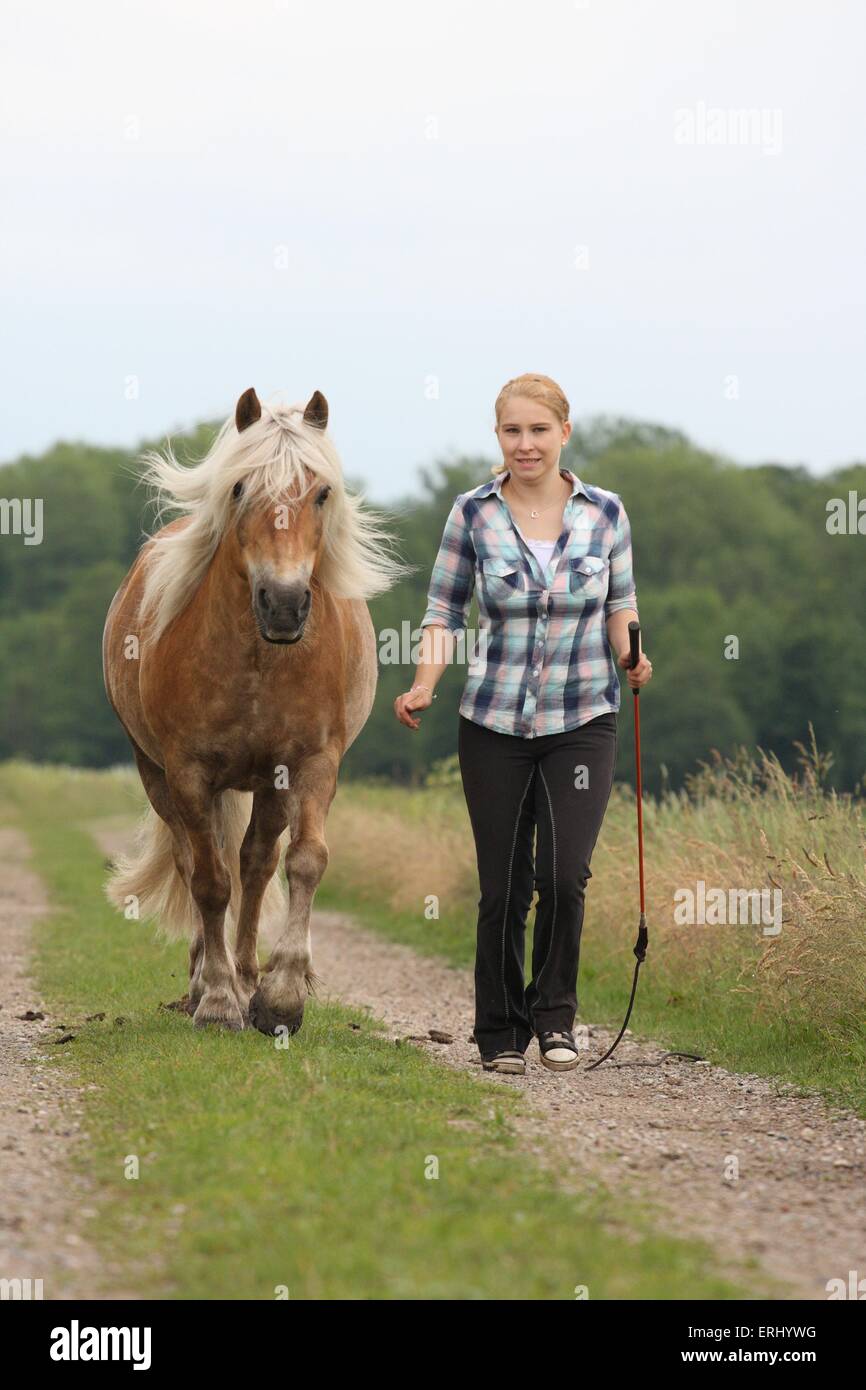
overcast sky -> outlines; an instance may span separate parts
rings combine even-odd
[[[4,1],[2,56],[2,460],[69,438],[128,445],[230,411],[246,386],[293,401],[323,390],[345,469],[382,501],[414,489],[417,466],[459,452],[499,453],[492,433],[494,399],[504,381],[526,370],[548,373],[564,387],[574,418],[606,411],[662,422],[741,462],[805,463],[817,472],[864,456],[864,7],[855,0],[654,0],[445,0],[422,6],[406,0],[171,0]]]

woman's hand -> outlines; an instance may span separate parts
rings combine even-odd
[[[652,677],[652,664],[644,652],[640,653],[638,664],[633,670],[630,666],[630,649],[626,648],[619,656],[619,662],[620,666],[628,668],[628,676],[629,684],[632,690],[645,685]]]
[[[412,717],[411,711],[427,709],[432,702],[433,697],[430,691],[423,685],[398,696],[394,702],[394,709],[398,720],[409,728],[416,729],[420,728],[420,720]]]

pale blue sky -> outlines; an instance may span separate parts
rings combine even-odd
[[[3,164],[2,253],[3,319],[1,459],[41,450],[60,437],[127,445],[230,410],[247,385],[295,399],[323,389],[346,470],[382,500],[414,489],[417,465],[458,452],[497,452],[492,432],[494,398],[505,380],[528,369],[554,375],[571,399],[573,418],[606,410],[683,428],[700,443],[744,462],[803,462],[818,472],[864,456],[863,134],[866,124],[863,9],[856,1],[545,0],[531,6],[510,0],[435,3],[266,0],[140,0],[70,3],[6,0],[0,88]],[[744,133],[735,112],[761,113]]]

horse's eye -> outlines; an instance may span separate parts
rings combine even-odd
[[[316,500],[316,505],[322,505],[327,498],[331,490],[330,484],[322,489]]]
[[[234,485],[233,492],[233,498],[237,499],[241,496],[243,489],[243,481],[239,481]]]

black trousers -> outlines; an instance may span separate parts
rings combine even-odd
[[[617,717],[608,711],[576,729],[531,739],[497,732],[459,715],[458,753],[465,796],[475,841],[480,886],[475,973],[475,1040],[484,1059],[502,1050],[525,1051],[533,1035],[551,1029],[572,1029],[577,1009],[577,980],[586,883],[591,876],[590,862],[611,792],[617,751]],[[525,926],[535,887],[538,892],[533,945],[531,983],[524,987]],[[537,846],[533,861],[533,838],[537,831]]]

